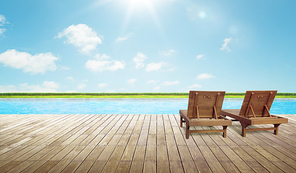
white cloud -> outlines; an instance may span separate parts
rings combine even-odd
[[[133,60],[136,64],[136,68],[138,69],[143,67],[146,65],[143,63],[147,58],[147,56],[140,52],[138,52],[136,56],[136,57],[133,58]]]
[[[203,86],[199,84],[194,84],[188,87],[189,89],[200,88]]]
[[[125,37],[118,37],[115,41],[116,43],[121,42],[127,39],[132,35],[134,34],[132,33],[127,34]]]
[[[98,71],[100,72],[108,70],[113,71],[115,71],[119,69],[124,69],[125,65],[124,62],[122,62],[117,60],[113,60],[107,61],[109,60],[106,60],[111,58],[105,54],[102,55],[98,54],[97,55],[95,60],[88,60],[85,65],[85,66],[88,70],[96,72]]]
[[[2,35],[6,30],[7,29],[1,28],[0,29],[0,35]]]
[[[70,68],[65,66],[62,66],[58,68],[61,70],[70,70]]]
[[[107,87],[108,87],[108,84],[104,83],[100,83],[102,84],[98,84],[98,87],[102,88]]]
[[[204,57],[206,55],[204,54],[199,54],[201,55],[197,55],[196,58],[196,59],[200,59]]]
[[[128,80],[127,80],[130,85],[134,86],[134,84],[136,81],[136,79],[130,79]]]
[[[95,59],[102,60],[106,60],[111,59],[111,57],[105,54],[100,55],[102,54],[97,54],[93,57],[95,57]]]
[[[59,88],[59,84],[58,84],[53,81],[44,81],[42,85],[44,88],[58,89]]]
[[[57,89],[61,88],[59,87],[61,86],[53,81],[45,81],[40,85],[30,85],[27,83],[20,84],[18,87],[13,85],[1,86],[0,87],[0,92],[34,92],[57,92]]]
[[[171,81],[173,82],[169,81],[166,81],[160,85],[167,86],[175,85],[179,84],[179,81]]]
[[[149,84],[154,84],[158,81],[152,80],[150,80],[145,83]]]
[[[45,81],[40,85],[29,85],[26,83],[21,84],[20,87],[21,91],[30,92],[57,92],[57,88],[58,90],[60,85],[56,83],[53,81]]]
[[[4,15],[0,15],[0,26],[1,26],[6,23],[6,19]]]
[[[65,43],[72,44],[76,47],[79,48],[79,51],[84,54],[90,55],[92,51],[96,49],[97,44],[101,44],[102,42],[101,38],[99,38],[103,36],[98,37],[96,33],[93,29],[88,26],[84,24],[80,24],[76,25],[72,25],[65,29],[64,30],[63,32],[57,34],[59,35],[55,37],[57,38],[61,38],[65,36],[67,37],[67,41],[65,41]]]
[[[231,51],[228,46],[228,43],[232,40],[231,36],[230,38],[226,38],[224,39],[224,43],[220,49],[220,50],[224,50]]]
[[[4,26],[2,25],[6,24],[10,22],[7,22],[5,16],[4,15],[0,15],[0,26]],[[7,30],[4,28],[0,28],[0,36],[4,34],[3,33]]]
[[[80,84],[76,87],[81,90],[85,88],[87,85],[85,84]]]
[[[177,81],[165,81],[160,85],[154,88],[154,90],[159,90],[161,86],[170,86],[179,84],[180,83],[177,79]]]
[[[176,51],[172,49],[168,50],[170,51],[161,51],[160,54],[161,54],[168,57],[173,55]]]
[[[2,86],[0,84],[0,91],[1,93],[12,92],[17,92],[17,90],[16,86],[12,85]]]
[[[67,79],[65,80],[69,80],[73,82],[74,80],[74,78],[70,76],[65,78]]]
[[[157,90],[157,92],[160,88],[160,86],[156,86],[158,87],[154,87],[154,90]]]
[[[127,36],[125,37],[118,37],[115,42],[118,42],[116,43],[121,42],[127,39],[129,37]]]
[[[0,55],[0,63],[4,63],[4,66],[9,66],[18,69],[23,69],[24,72],[30,72],[34,74],[39,73],[44,73],[49,70],[53,71],[57,69],[55,62],[58,58],[54,56],[49,52],[50,53],[42,53],[34,55],[32,55],[26,52],[18,52],[17,50],[13,49],[12,50],[8,50]]]
[[[151,63],[150,63],[147,65],[145,70],[148,72],[153,71],[157,71],[157,70],[161,69],[164,64],[164,62],[157,63],[153,62]]]
[[[200,74],[197,76],[197,78],[198,80],[203,79],[215,78],[216,77],[210,74],[204,73]]]

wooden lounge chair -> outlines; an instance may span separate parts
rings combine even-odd
[[[187,110],[181,110],[179,111],[180,115],[180,124],[181,128],[184,121],[186,124],[186,139],[190,138],[189,137],[189,133],[215,132],[223,132],[223,136],[225,139],[226,135],[227,126],[232,124],[232,121],[227,119],[224,117],[220,116],[220,113],[222,106],[225,94],[225,91],[190,91],[189,95],[188,108]],[[189,130],[190,126],[223,126],[223,130]]]
[[[281,117],[273,115],[271,115],[269,111],[274,99],[277,92],[276,90],[272,91],[247,91],[245,95],[244,101],[243,101],[241,109],[225,109],[221,110],[221,115],[226,116],[228,116],[237,120],[240,121],[242,128],[242,136],[245,137],[246,135],[246,131],[272,130],[274,130],[274,134],[277,135],[278,133],[278,128],[281,123],[288,123],[288,119],[286,118]],[[274,128],[257,128],[245,129],[250,125],[258,125],[261,124],[274,124]]]

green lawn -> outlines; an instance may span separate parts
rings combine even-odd
[[[0,93],[0,98],[188,98],[188,93]],[[296,98],[296,93],[277,93],[276,98]],[[245,93],[226,93],[225,98],[244,98]]]

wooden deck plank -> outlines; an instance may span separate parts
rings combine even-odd
[[[144,145],[145,146],[147,142],[149,128],[148,130],[149,127],[145,126],[143,126],[139,137],[138,144],[139,145]]]
[[[220,148],[231,161],[238,169],[239,171],[244,172],[253,172],[253,171],[240,157],[235,154],[235,152],[234,152],[227,146],[220,146]]]
[[[88,172],[89,173],[96,173],[101,172],[103,168],[105,165],[106,161],[99,161],[99,160],[95,162],[92,166]]]
[[[96,159],[100,156],[101,152],[105,149],[105,146],[98,145],[96,146],[95,147],[89,154],[86,158],[85,160],[94,160],[92,161],[98,160]]]
[[[256,133],[252,135],[254,136],[253,140],[258,144],[262,144],[259,146],[253,147],[254,149],[274,164],[285,172],[293,172],[296,166],[293,163],[292,159],[291,159],[275,149],[275,148],[269,146],[265,141],[261,140],[260,141],[261,137],[260,135],[259,138],[256,138]]]
[[[255,158],[256,156],[256,160],[268,170],[271,171],[278,170],[279,167],[280,171],[290,172],[296,170],[287,164],[281,161],[277,158],[275,156],[273,152],[273,154],[264,149],[268,144],[263,140],[261,135],[268,133],[268,132],[263,131],[265,132],[256,132],[250,133],[250,137],[248,138],[252,138],[252,140],[248,140],[245,138],[242,139],[248,146],[252,148],[253,149],[248,148],[252,153],[256,153]],[[256,134],[260,134],[259,136],[261,137],[257,138],[256,135]],[[278,141],[275,137],[273,141]],[[256,154],[259,153],[260,153],[260,155]]]
[[[122,146],[118,145],[114,150],[114,151],[108,160],[102,171],[102,173],[107,172],[105,173],[110,173],[115,172],[120,161],[122,155],[125,148],[125,146]]]
[[[37,146],[24,146],[22,150],[18,151],[17,150],[15,154],[13,151],[9,153],[11,153],[11,155],[1,160],[0,164],[0,168],[1,167],[6,164],[12,161],[14,161],[18,158],[22,156],[30,151],[36,147]]]
[[[83,161],[75,171],[75,172],[79,173],[80,172],[88,172],[88,171],[92,166],[94,162],[95,161]]]
[[[7,172],[12,169],[18,165],[22,163],[22,161],[12,161],[8,163],[3,166],[0,167],[0,172],[4,172],[2,173]]]
[[[120,161],[120,163],[119,163],[116,171],[114,172],[119,173],[128,173],[130,171],[130,167],[132,162],[130,161]]]
[[[166,145],[166,138],[164,130],[164,127],[162,126],[157,126],[157,137],[156,135],[157,141],[157,145]]]
[[[143,172],[144,162],[145,161],[133,161],[131,165],[130,172],[131,173],[138,173]]]
[[[167,161],[157,161],[156,168],[156,172],[159,173],[166,173],[170,172],[169,162]]]
[[[47,172],[59,162],[57,161],[48,161],[46,162],[40,167],[35,171],[34,172],[38,173],[42,173]]]
[[[168,162],[168,158],[167,147],[163,145],[158,145],[157,148],[157,161]]]
[[[211,170],[209,166],[203,156],[198,147],[199,146],[193,145],[189,145],[191,146],[188,146],[189,151],[195,164],[197,168],[200,172],[211,172]]]
[[[127,146],[125,145],[126,147],[122,156],[122,157],[121,161],[132,161],[132,160],[135,150],[139,136],[138,134],[134,134],[130,135],[134,130],[136,126],[138,121],[139,115],[135,115],[130,122],[127,127],[127,129],[124,133],[124,135],[128,135],[129,136],[128,141],[126,140],[125,144],[127,144]],[[124,145],[121,143],[119,143],[119,145]],[[121,168],[118,170],[122,169],[124,168]],[[126,162],[122,162],[124,163]]]
[[[154,161],[148,160],[150,161],[145,161],[144,164],[143,172],[146,173],[156,173],[156,161]]]
[[[270,172],[284,172],[282,171],[271,162],[269,161],[265,158],[259,153],[253,149],[249,146],[244,146],[243,148],[246,152],[250,154],[251,156],[252,157]]]
[[[137,120],[139,117],[139,115],[135,115],[131,116],[128,117],[131,117],[131,120],[126,129],[124,132],[124,134],[131,134],[135,132],[133,132],[137,122]]]
[[[86,146],[75,158],[74,161],[84,161],[87,157],[93,150],[95,147],[96,146],[94,146],[88,145],[90,146]]]
[[[146,150],[145,157],[145,161],[156,161],[157,156],[156,153],[156,145],[147,145]]]
[[[198,171],[195,165],[188,148],[187,146],[178,146],[179,153],[181,158],[183,167],[185,172],[198,172]]]
[[[71,164],[71,161],[86,147],[84,146],[77,146],[73,145],[75,146],[69,146],[69,148],[73,148],[69,153],[65,152],[63,159],[57,164],[60,168],[64,168],[70,166],[67,164]],[[58,158],[53,157],[51,159],[55,160]],[[62,161],[62,165],[63,166],[59,165]],[[55,165],[53,168],[56,169],[57,169]],[[62,151],[58,153],[59,155]],[[71,167],[73,166],[72,164]],[[68,167],[67,169],[69,169]]]
[[[129,144],[131,145],[127,145],[124,152],[122,157],[122,161],[132,161],[136,147],[136,145]]]
[[[189,139],[185,139],[185,127],[179,127],[179,115],[175,114],[154,115],[134,114],[117,114],[53,115],[7,115],[1,115],[0,128],[0,172],[74,172],[175,172],[282,172],[296,172],[296,115],[283,115],[289,118],[289,123],[280,125],[280,135],[275,135],[270,131],[264,131],[248,132],[247,137],[241,137],[241,127],[239,122],[233,122],[233,125],[228,127],[227,138],[223,138],[220,133],[191,133]],[[223,127],[191,127],[195,129],[220,129]],[[259,125],[259,127],[269,127],[269,125]],[[251,126],[247,128],[254,128],[258,126]]]
[[[168,115],[163,115],[163,117],[165,132],[167,134],[173,134],[172,128],[171,127],[171,123],[170,123]]]
[[[79,162],[75,161],[77,162],[70,162],[69,166],[68,164],[67,167],[60,173],[72,173],[73,172],[80,166],[81,162],[77,161]]]
[[[71,161],[71,160],[67,158],[63,158],[63,159],[59,161],[56,165],[51,168],[52,169],[47,172],[52,173],[54,173],[63,171],[65,167],[69,166],[68,165]]]
[[[182,166],[182,164],[180,160],[172,160],[174,161],[170,161],[170,169],[171,173],[180,173],[184,172],[184,170]]]
[[[209,149],[219,162],[222,166],[226,172],[239,172],[239,171],[233,163],[229,159],[221,149],[216,144],[211,138],[209,135],[203,135],[202,137],[207,144]],[[216,134],[211,134],[214,135]],[[243,165],[243,162],[242,163]]]
[[[213,172],[225,172],[225,171],[221,164],[214,155],[208,147],[209,146],[199,146],[200,150],[208,164],[209,164],[209,166]]]
[[[14,160],[19,161],[23,161],[27,160],[31,157],[36,153],[40,152],[41,150],[45,148],[45,146],[36,146],[36,147],[20,157],[19,157],[16,159]]]
[[[35,161],[24,161],[22,162],[11,169],[6,173],[13,173],[20,172],[33,163]]]
[[[238,146],[230,146],[230,147],[235,154],[236,155],[239,157],[253,169],[253,171],[260,173],[261,172],[269,172],[260,164],[245,151],[240,147]]]
[[[137,145],[136,148],[135,153],[133,159],[133,161],[144,161],[145,159],[144,160],[146,151],[146,146]]]

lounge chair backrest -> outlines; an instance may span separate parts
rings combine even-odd
[[[217,119],[220,115],[225,94],[225,91],[191,91],[190,90],[189,95],[187,114],[188,118],[192,119],[193,118],[198,118],[196,119],[203,118],[215,118]]]
[[[239,115],[245,117],[251,118],[262,117],[269,117],[271,116],[269,111],[274,100],[275,96],[277,92],[276,90],[271,90],[269,91],[247,91],[245,95],[244,101],[243,101],[241,109]]]

